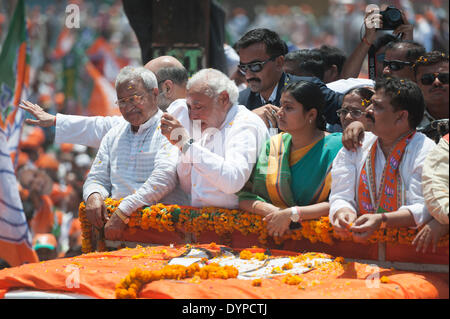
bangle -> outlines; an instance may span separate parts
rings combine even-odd
[[[370,47],[372,44],[365,38],[367,37],[363,37],[362,41]]]
[[[54,117],[53,125],[56,126],[56,114]]]

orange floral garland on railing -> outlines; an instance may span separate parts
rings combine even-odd
[[[132,269],[129,274],[116,285],[115,294],[117,299],[133,299],[137,298],[139,292],[145,284],[158,280],[169,279],[179,280],[189,278],[200,280],[213,279],[223,279],[236,278],[239,272],[238,269],[233,266],[221,266],[215,263],[212,263],[201,268],[197,262],[187,267],[182,265],[166,265],[160,270],[143,270],[137,267]]]
[[[132,230],[138,228],[145,230],[152,228],[161,232],[179,229],[198,235],[205,231],[214,231],[219,235],[240,231],[243,235],[258,234],[260,244],[266,244],[269,236],[267,231],[266,224],[261,216],[244,211],[210,207],[202,208],[186,207],[158,204],[149,207],[145,207],[136,211],[132,214],[128,225]],[[294,230],[281,237],[274,237],[275,243],[279,244],[288,239],[299,240],[303,238],[307,239],[313,243],[318,242],[332,244],[334,239],[350,241],[351,237],[343,237],[335,233],[333,228],[327,216],[319,219],[303,221],[300,229]],[[369,239],[369,243],[382,242],[404,244],[411,244],[419,230],[404,228],[388,228],[384,230],[377,230]],[[82,230],[82,252],[86,253],[94,251],[92,244],[92,227],[86,217],[84,201],[79,206],[79,214]],[[121,201],[107,198],[105,204],[109,215],[112,215]],[[449,234],[440,239],[438,246],[447,246],[449,242]],[[100,242],[100,246],[104,247],[104,243]]]

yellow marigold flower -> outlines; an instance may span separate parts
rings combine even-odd
[[[263,253],[256,253],[252,256],[258,260],[262,261],[267,259],[269,257]]]
[[[273,268],[271,273],[274,274],[284,273],[283,272],[283,270],[279,267],[278,266]]]
[[[290,262],[287,263],[282,266],[283,271],[284,270],[289,270],[293,268],[293,264]]]
[[[344,263],[344,258],[342,257],[336,257],[334,261],[335,261],[339,263]]]
[[[287,274],[283,279],[283,283],[290,285],[296,285],[300,284],[303,280],[304,279],[297,275]]]
[[[389,283],[390,281],[390,279],[388,277],[384,276],[383,275],[380,279],[380,282],[385,283]]]
[[[242,251],[241,251],[240,255],[240,259],[248,260],[252,258],[253,254],[249,251],[248,250],[244,250]]]

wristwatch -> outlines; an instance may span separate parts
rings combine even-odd
[[[387,225],[387,218],[385,213],[382,213],[381,216],[381,222],[379,230],[380,229],[385,229]]]
[[[126,224],[128,224],[130,220],[130,218],[122,213],[118,208],[115,212],[116,215]]]
[[[299,221],[300,219],[300,214],[298,209],[296,208],[298,207],[291,207],[291,210],[292,212],[290,217],[291,221],[295,223]]]
[[[194,142],[194,138],[193,140],[192,138],[188,140],[182,147],[181,152],[184,154],[193,143]]]

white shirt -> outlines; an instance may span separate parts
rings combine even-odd
[[[374,81],[370,79],[356,78],[349,78],[347,79],[342,79],[332,82],[326,84],[327,87],[332,90],[340,93],[344,94],[352,89],[356,88],[369,86],[370,87],[374,87],[375,82]]]
[[[125,121],[109,130],[102,141],[96,157],[83,187],[83,196],[84,202],[94,192],[100,193],[103,198],[111,197],[115,199],[124,198],[118,207],[125,214],[130,216],[132,212],[140,207],[154,204],[158,202],[171,203],[171,196],[180,196],[174,190],[177,183],[176,166],[178,159],[178,149],[169,143],[167,139],[162,135],[159,127],[162,111],[159,111],[145,123],[139,127],[138,132],[133,132],[129,123]]]
[[[196,140],[180,158],[177,170],[180,183],[184,192],[191,195],[191,205],[195,207],[205,207],[212,206],[233,209],[238,208],[238,197],[234,194],[241,190],[249,178],[262,146],[265,141],[270,137],[266,126],[259,116],[252,112],[242,105],[233,105],[229,111],[224,122],[219,129],[206,129],[200,139],[196,139],[195,133],[192,137]]]
[[[262,96],[261,94],[260,97],[263,105],[268,104],[270,102],[272,102],[276,100],[277,94],[278,84],[277,84],[269,97],[270,98],[266,101]]]
[[[84,145],[95,148],[99,147],[102,139],[110,129],[116,126],[128,122],[121,116],[110,116],[106,117],[100,116],[88,116],[67,115],[58,113],[56,116],[55,137],[54,141],[56,144],[67,143]],[[189,117],[187,113],[187,109],[183,108],[185,104],[185,99],[177,99],[168,106],[167,112],[177,118],[181,123],[185,127],[189,125]]]
[[[344,148],[341,149],[333,162],[331,173],[332,175],[332,182],[330,198],[330,211],[329,215],[330,221],[339,209],[346,207],[355,212],[358,212],[357,192],[361,170],[373,144],[378,137],[366,131],[362,147],[358,148],[356,152],[349,151]],[[417,132],[407,146],[403,155],[399,168],[404,191],[405,192],[404,205],[398,209],[407,209],[412,213],[417,227],[428,221],[431,217],[425,206],[422,191],[422,170],[424,161],[429,151],[435,147],[435,143],[431,139],[427,138],[424,134]],[[381,148],[378,143],[376,154],[375,167],[375,174],[377,193],[380,186],[383,170],[386,160]]]

